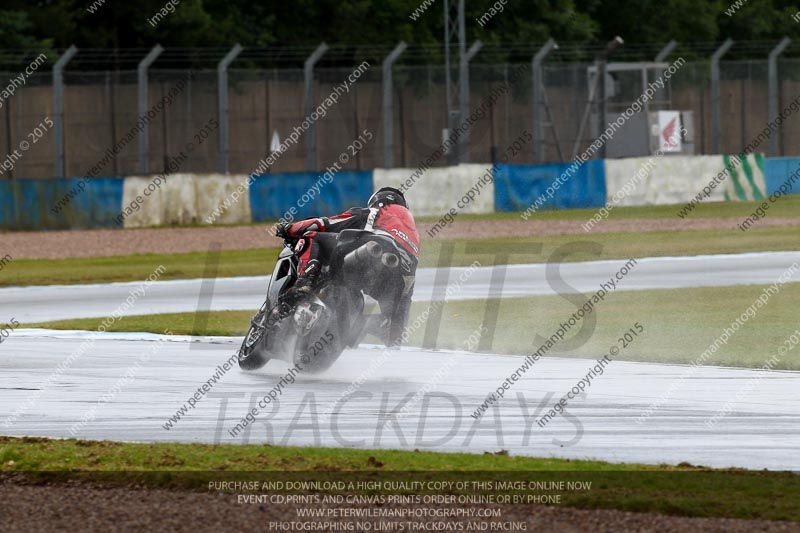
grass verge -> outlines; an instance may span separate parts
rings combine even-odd
[[[593,358],[606,354],[611,346],[620,346],[619,338],[639,321],[645,330],[613,358],[621,360],[667,363],[692,363],[762,294],[765,286],[743,286],[613,292],[551,349],[548,355]],[[493,300],[451,301],[444,305],[436,345],[425,348],[465,349],[464,341],[484,324],[493,333],[490,338],[485,335],[479,350],[494,353],[528,354],[533,352],[577,310],[576,304],[562,296],[536,296]],[[723,345],[705,360],[704,364],[738,367],[759,368],[776,353],[787,337],[798,329],[794,310],[800,298],[800,283],[787,283],[751,318]],[[236,336],[245,334],[253,311],[210,312],[205,328],[197,331],[194,313],[184,313],[126,317],[112,325],[116,331],[161,333],[167,328],[176,334]],[[88,318],[41,323],[28,326],[55,329],[96,330],[103,318]],[[800,361],[795,357],[779,357],[776,369],[800,370]],[[424,346],[425,328],[418,328],[410,338],[408,344]],[[429,304],[416,302],[411,311],[411,320],[425,310]],[[427,320],[426,327],[435,327],[436,318]],[[572,338],[587,339],[577,347]],[[496,318],[489,314],[495,308]]]
[[[751,215],[757,207],[761,205],[762,201],[750,201],[746,202],[703,202],[697,205],[685,219],[690,220],[700,218],[738,218],[743,219]],[[670,204],[666,205],[627,206],[614,207],[609,213],[607,220],[642,219],[679,219],[678,214],[685,204]],[[586,208],[584,209],[545,209],[531,214],[527,220],[588,220],[594,216],[599,208]],[[782,197],[777,202],[770,204],[767,217],[797,217],[800,212],[800,193]],[[458,220],[521,220],[521,212],[499,212],[487,214],[468,214],[458,215]],[[416,217],[421,221],[436,222],[440,217]]]
[[[204,276],[208,252],[194,252],[179,254],[140,254],[121,256],[61,259],[55,260],[33,259],[19,259],[8,265],[0,277],[0,287],[61,284],[65,285],[143,281],[155,271],[161,264],[167,268],[159,279],[163,280],[200,278]],[[218,266],[217,277],[232,277],[270,274],[279,253],[279,248],[229,251],[221,252]]]
[[[714,470],[686,465],[671,467],[512,456],[504,454],[470,454],[324,448],[298,448],[263,445],[210,445],[169,443],[149,444],[0,437],[0,472],[22,473],[27,482],[51,483],[53,479],[62,481],[80,479],[109,484],[135,484],[140,487],[178,489],[207,490],[209,481],[300,479],[323,481],[351,480],[388,481],[415,479],[578,481],[592,484],[587,491],[562,491],[561,505],[590,509],[601,508],[686,516],[800,521],[800,509],[796,504],[800,491],[800,476],[789,473],[734,470]]]
[[[800,249],[800,233],[796,227],[753,228],[745,233],[735,230],[703,230],[674,232],[620,233],[544,236],[538,239],[513,237],[467,240],[423,240],[420,267],[448,266],[466,266],[477,260],[485,265],[497,264],[542,263],[558,256],[560,261],[586,261],[591,260],[771,251],[788,251]],[[0,277],[0,287],[36,285],[106,283],[144,280],[162,264],[166,269],[160,280],[200,278],[204,276],[208,255],[207,251],[181,254],[144,254],[91,258],[74,258],[54,260],[19,259],[8,265]],[[217,277],[251,276],[270,274],[280,249],[276,248],[226,251],[220,253]],[[574,243],[598,243],[600,253],[574,252],[563,257],[559,254],[568,247],[579,249]],[[513,255],[503,256],[507,250],[515,250]]]

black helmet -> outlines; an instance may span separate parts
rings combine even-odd
[[[400,190],[390,187],[382,187],[371,196],[368,202],[368,207],[372,208],[381,207],[392,204],[400,205],[406,208],[408,208],[404,195]]]

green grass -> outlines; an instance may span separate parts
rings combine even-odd
[[[207,251],[177,254],[141,254],[121,256],[61,259],[55,260],[33,259],[19,259],[9,263],[0,276],[0,287],[9,286],[100,283],[138,281],[143,281],[155,271],[161,264],[166,268],[160,280],[200,278],[204,277],[208,255]],[[270,274],[280,250],[276,248],[228,251],[221,252],[218,264],[217,277],[228,277]]]
[[[594,327],[588,318],[574,327],[549,351],[549,355],[594,358],[607,354],[611,346],[622,347],[618,339],[638,322],[645,329],[612,359],[666,363],[689,363],[697,359],[762,293],[764,286],[743,286],[634,291],[622,291],[608,294],[593,314],[596,321]],[[800,282],[782,285],[780,293],[776,294],[723,345],[705,360],[704,364],[738,367],[758,368],[774,355],[787,337],[799,329],[795,311],[800,300]],[[487,326],[494,332],[491,348],[482,347],[482,351],[517,354],[529,354],[537,350],[548,336],[552,336],[578,307],[563,297],[553,296],[502,299],[494,302],[499,306],[496,323]],[[448,303],[444,309],[437,346],[464,349],[463,340],[480,326],[490,303],[476,300]],[[800,360],[790,352],[789,356],[781,358],[775,368],[800,370]],[[578,347],[568,341],[573,338],[588,339]],[[410,342],[421,344],[421,335],[415,335]],[[543,337],[537,342],[533,342],[537,335]]]
[[[442,263],[447,264],[445,250],[453,248],[453,265],[462,266],[470,264],[476,260],[485,265],[500,264],[541,263],[552,261],[583,261],[611,259],[717,254],[769,251],[794,251],[800,249],[800,229],[793,227],[773,228],[752,229],[744,233],[738,230],[661,231],[642,233],[605,233],[590,235],[556,235],[537,237],[500,237],[492,239],[441,241],[423,241],[421,266],[436,266]],[[507,257],[501,255],[512,250],[514,254]]]
[[[421,268],[443,265],[464,266],[476,260],[485,265],[497,264],[540,263],[550,260],[576,261],[645,257],[794,250],[800,249],[800,231],[795,227],[754,228],[744,233],[737,230],[705,230],[676,232],[610,233],[591,235],[558,235],[535,238],[504,237],[470,240],[423,240],[420,262]],[[178,254],[151,254],[90,258],[74,258],[54,260],[18,259],[8,264],[0,276],[0,287],[35,285],[100,283],[144,280],[161,264],[166,268],[160,280],[204,278],[208,252]],[[280,249],[276,248],[224,251],[219,254],[217,278],[270,274]],[[599,253],[581,243],[592,242]],[[516,251],[507,257],[499,255],[510,250]]]
[[[169,443],[149,444],[0,437],[0,472],[15,472],[28,482],[56,483],[78,478],[108,485],[135,485],[139,487],[197,490],[207,492],[209,481],[257,480],[261,482],[279,479],[324,481],[343,480],[386,481],[411,480],[474,480],[579,481],[592,483],[590,491],[554,491],[562,495],[562,505],[591,509],[605,508],[686,516],[800,521],[800,508],[797,503],[800,492],[800,476],[789,473],[707,469],[685,465],[674,467],[512,456],[505,454],[472,454],[324,448],[298,448],[264,445],[210,445]],[[447,492],[475,494],[487,491],[454,491]]]
[[[749,216],[762,201],[732,202],[714,202],[704,201],[697,205],[685,219],[689,220],[699,218],[743,218]],[[685,204],[669,204],[667,205],[623,206],[614,207],[609,213],[608,220],[636,219],[679,218],[677,214]],[[528,220],[588,220],[597,212],[598,208],[584,208],[582,209],[544,209],[530,215]],[[800,217],[800,194],[793,194],[779,198],[777,202],[770,204],[767,217]],[[459,214],[457,220],[520,220],[522,212],[497,212],[485,214]],[[434,222],[439,220],[439,216],[417,216],[416,221]],[[278,221],[268,221],[251,225],[271,227]],[[231,224],[215,223],[215,226],[236,227],[244,224]],[[182,225],[178,227],[206,227],[201,223]],[[177,227],[173,225],[156,226],[157,227]],[[328,217],[336,213],[322,213]]]
[[[141,332],[162,333],[167,329],[175,335],[218,336],[243,336],[249,328],[250,320],[255,313],[255,309],[251,311],[214,311],[207,314],[207,319],[202,319],[202,315],[195,313],[169,313],[163,314],[126,316],[116,321],[107,331],[120,332]],[[63,330],[83,330],[90,331],[97,330],[104,318],[80,318],[24,325],[21,327],[30,327]],[[259,305],[255,302],[259,297],[254,295],[254,304]]]
[[[379,453],[386,470],[446,471],[451,470],[501,471],[536,470],[544,471],[561,470],[587,471],[644,470],[671,470],[675,468],[632,464],[617,464],[595,461],[582,461],[487,454],[483,455],[461,453],[409,452],[393,450],[367,450],[332,448],[315,448],[262,445],[217,445],[166,443],[149,444],[26,438],[0,437],[0,470],[34,471],[85,470],[111,470],[115,471],[136,470],[206,471],[221,470],[240,471],[281,470],[298,471],[339,469],[354,471],[368,469],[368,458]]]
[[[687,216],[685,220],[701,218],[744,218],[750,215],[763,201],[751,201],[747,202],[704,202],[696,206],[694,210]],[[669,204],[671,205],[627,206],[614,207],[609,213],[608,220],[673,218],[679,219],[677,214],[685,204]],[[529,220],[587,220],[594,216],[599,208],[588,208],[584,209],[554,209],[538,211],[529,216]],[[771,204],[766,217],[800,217],[800,193],[780,198],[777,202]],[[456,217],[460,220],[521,220],[521,212],[496,212],[498,213],[472,215],[464,214]],[[428,217],[417,217],[417,220],[433,222],[439,220],[438,215]]]
[[[548,354],[554,356],[597,358],[607,353],[611,346],[619,344],[618,339],[638,321],[645,331],[613,359],[667,363],[689,363],[697,359],[762,293],[764,286],[733,286],[681,289],[611,292],[590,316],[597,319],[593,330],[589,319],[576,325]],[[491,344],[480,346],[478,351],[514,354],[530,354],[540,346],[533,341],[537,336],[550,337],[577,309],[576,305],[560,296],[536,296],[496,300],[453,301],[444,305],[436,348],[465,349],[464,343],[484,322],[487,309],[498,306],[496,323],[487,322],[487,328],[495,332]],[[768,358],[776,354],[783,341],[798,328],[795,311],[800,300],[800,283],[788,283],[733,335],[727,344],[721,347],[704,362],[709,365],[755,368],[762,366]],[[175,334],[236,336],[245,334],[254,311],[210,312],[205,328],[199,329],[195,314],[185,313],[127,317],[113,324],[116,331],[161,333],[167,328]],[[102,322],[101,317],[41,323],[30,326],[57,329],[95,330]],[[798,357],[783,357],[774,368],[800,370]],[[408,345],[424,346],[425,328],[419,328],[409,339]],[[570,338],[591,333],[584,345],[574,346]],[[411,320],[427,307],[427,303],[414,303]],[[585,326],[585,333],[577,333]],[[432,327],[436,320],[429,320]]]

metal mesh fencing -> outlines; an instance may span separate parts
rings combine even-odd
[[[215,173],[220,169],[219,120],[218,75],[215,70],[195,71],[178,92],[174,89],[189,75],[189,71],[151,69],[147,87],[147,144],[143,146],[136,71],[64,72],[64,167],[66,176],[121,176],[143,174],[143,160],[150,174],[170,169],[178,157],[180,172]],[[294,139],[267,172],[320,171],[333,166],[345,151],[349,154],[341,169],[370,169],[384,166],[384,123],[387,119],[381,65],[371,65],[345,92],[341,88],[354,70],[346,68],[316,68],[313,75],[312,104],[315,111],[338,90],[341,94],[312,122],[307,117],[304,73],[302,69],[228,70],[228,172],[248,174],[255,171],[263,159],[273,153],[274,141],[286,142],[295,131]],[[564,161],[583,151],[594,139],[598,109],[590,105],[591,63],[545,63],[542,71],[544,105],[539,113],[534,113],[530,64],[473,64],[470,68],[469,107],[475,121],[469,128],[468,162],[487,162],[535,127],[542,128],[541,158],[534,143],[527,141],[509,162],[523,164]],[[416,167],[425,162],[442,143],[448,127],[444,66],[397,66],[393,68],[391,116],[393,167]],[[723,153],[739,153],[776,117],[770,117],[767,60],[722,61],[720,83],[720,147]],[[694,113],[695,154],[708,154],[712,149],[710,67],[708,62],[684,63],[650,104],[650,110],[671,109]],[[50,72],[36,72],[0,107],[0,150],[10,155],[46,117],[53,118],[53,80]],[[1,178],[46,178],[54,176],[55,140],[52,128],[28,149]],[[639,71],[615,73],[607,104],[609,115],[620,112],[643,92],[644,81],[656,79],[661,73],[655,68],[643,79]],[[797,105],[800,94],[800,59],[778,60],[778,110]],[[790,117],[777,126],[774,156],[797,155],[800,142],[800,120]],[[373,138],[353,154],[351,143],[366,130]],[[502,89],[502,96],[491,102],[489,97]],[[438,166],[448,164],[448,157],[433,162]],[[759,151],[767,152],[769,145],[761,144]],[[1,73],[7,80],[16,74]]]

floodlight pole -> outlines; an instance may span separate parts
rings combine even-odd
[[[451,68],[456,61],[460,64],[466,52],[465,0],[444,0],[444,48],[445,52],[446,120],[448,134],[452,134],[453,130],[460,124],[463,119],[461,115],[463,109],[460,102],[462,92],[460,87],[462,76],[458,76],[458,83],[454,82]],[[463,145],[460,138],[451,149],[447,150],[448,163],[457,164],[460,160],[460,150]],[[457,45],[457,51],[453,49],[456,48],[450,44]]]

